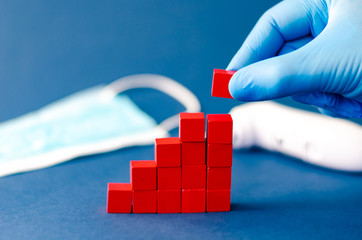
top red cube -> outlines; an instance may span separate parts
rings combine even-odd
[[[154,150],[156,165],[157,163],[157,167],[177,167],[181,166],[181,142],[179,138],[177,137],[171,137],[169,138],[161,138],[155,139],[155,152]]]
[[[229,90],[229,82],[232,76],[236,71],[230,71],[219,69],[214,69],[213,75],[212,90],[211,95],[215,97],[230,98],[234,98],[230,95]]]
[[[156,162],[151,160],[144,160],[140,161],[130,161],[130,178],[133,189],[134,190],[156,190]]]
[[[180,113],[179,135],[182,142],[201,142],[205,140],[205,118],[203,113]]]
[[[233,132],[233,123],[232,118],[230,114],[208,114],[207,117],[207,142],[209,143],[224,144],[232,144]]]

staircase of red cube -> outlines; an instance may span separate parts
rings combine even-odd
[[[230,210],[231,172],[232,162],[232,117],[228,114],[207,114],[207,137],[205,142],[205,118],[203,113],[180,113],[179,137],[155,139],[155,161],[130,161],[130,183],[108,183],[107,213],[186,213],[226,211]]]

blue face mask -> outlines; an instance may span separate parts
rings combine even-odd
[[[77,93],[46,106],[39,110],[0,124],[0,176],[47,167],[81,156],[110,151],[130,146],[152,144],[154,139],[168,136],[168,131],[178,126],[178,115],[175,115],[158,125],[155,120],[141,110],[125,95],[120,93],[131,88],[153,88],[164,92],[179,101],[186,107],[186,111],[195,112],[200,111],[200,105],[196,97],[184,87],[171,79],[159,75],[147,74],[141,74],[122,78],[107,86],[97,86]]]

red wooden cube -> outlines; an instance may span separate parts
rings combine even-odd
[[[131,213],[132,199],[132,185],[129,183],[108,183],[107,208],[107,212],[110,213]]]
[[[188,213],[205,212],[205,197],[206,199],[205,193],[205,189],[183,189],[182,192],[182,210],[181,208],[182,213]]]
[[[231,187],[231,167],[222,167],[220,168],[208,168],[207,171],[207,189],[210,190],[223,190],[230,189]]]
[[[133,213],[156,213],[157,211],[157,191],[155,190],[135,191],[134,189],[133,194]]]
[[[182,142],[199,142],[204,141],[205,137],[205,118],[203,113],[180,113],[179,135]]]
[[[233,123],[232,118],[230,114],[208,114],[207,117],[207,139],[208,143],[228,144],[232,144],[233,132]]]
[[[182,147],[181,145],[182,152],[181,156],[182,160],[182,165],[201,165],[205,164],[205,143],[204,141],[202,142],[182,142]]]
[[[156,188],[156,165],[155,161],[150,161],[146,160],[148,161],[131,161],[130,164],[130,177],[132,185],[134,190],[155,190]]]
[[[154,152],[155,156],[155,160],[157,164],[157,167],[177,167],[181,166],[181,142],[179,138],[177,137],[172,137],[168,138],[163,138],[155,139],[155,150]]]
[[[157,212],[160,213],[180,213],[181,211],[181,191],[180,189],[178,190],[157,190]]]
[[[226,211],[230,211],[230,190],[207,190],[206,203],[207,212],[213,212]]]
[[[181,189],[181,167],[169,168],[159,168],[158,166],[157,171],[157,189],[164,190]]]
[[[211,95],[215,97],[229,98],[233,98],[230,93],[229,90],[229,82],[232,76],[236,71],[230,71],[219,69],[214,69],[213,76],[212,86],[212,90]]]
[[[232,165],[232,157],[233,153],[232,144],[208,144],[207,147],[207,166],[210,167],[231,167]]]
[[[185,189],[205,189],[206,185],[206,166],[204,165],[184,165],[186,166],[182,166],[182,188]]]

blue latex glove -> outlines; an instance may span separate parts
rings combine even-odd
[[[267,11],[260,19],[228,66],[226,70],[238,70],[231,79],[229,86],[230,93],[235,99],[243,101],[257,101],[273,99],[292,95],[294,100],[319,107],[324,114],[335,116],[362,118],[362,0],[285,0]]]

